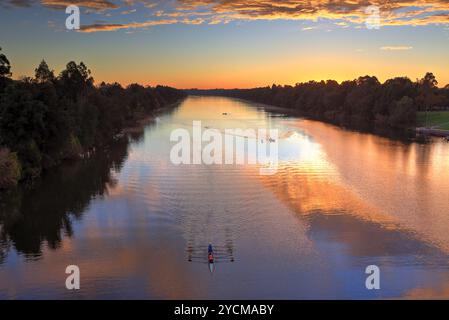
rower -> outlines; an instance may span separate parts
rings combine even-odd
[[[208,262],[212,264],[213,263],[214,263],[213,249],[211,244],[209,244],[208,249]]]

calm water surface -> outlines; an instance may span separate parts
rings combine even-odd
[[[449,144],[439,141],[427,145],[399,142],[371,135],[347,131],[327,124],[284,116],[247,102],[219,97],[189,97],[176,109],[159,117],[157,121],[90,159],[65,165],[46,175],[33,190],[24,190],[9,196],[0,206],[0,299],[29,298],[145,298],[154,299],[177,298],[288,298],[382,298],[449,297]],[[170,132],[178,127],[192,130],[192,120],[201,120],[204,128],[277,128],[280,133],[279,145],[280,165],[276,175],[262,176],[254,165],[173,165],[170,161]],[[365,287],[365,267],[373,263],[381,268],[381,290],[368,291]],[[81,268],[81,291],[65,290],[65,267],[74,264]],[[212,274],[205,262],[209,242],[217,248],[218,261]]]

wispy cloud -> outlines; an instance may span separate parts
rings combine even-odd
[[[411,50],[414,48],[411,46],[384,46],[380,48],[380,50],[387,51],[404,51]]]
[[[132,9],[130,10],[126,10],[121,12],[122,15],[126,15],[134,13],[138,10],[136,9]]]
[[[143,22],[135,22],[124,24],[95,24],[82,26],[80,30],[82,32],[89,33],[93,32],[108,31],[113,31],[127,29],[133,29],[146,28],[159,25],[166,25],[178,23],[178,20],[151,20]]]
[[[300,30],[303,31],[309,31],[317,28],[315,27],[304,27]]]
[[[207,7],[216,14],[225,14],[233,19],[293,19],[298,20],[337,19],[345,21],[339,23],[351,23],[360,24],[364,23],[367,17],[365,10],[368,5],[374,5],[380,7],[381,25],[411,25],[444,24],[449,23],[449,1],[445,0],[419,0],[415,1],[405,0],[374,0],[370,1],[360,0],[335,0],[331,1],[327,0],[288,0],[284,1],[270,0],[234,0],[230,1],[210,0],[179,0],[186,8],[195,9],[202,7]]]
[[[119,8],[119,5],[107,0],[41,0],[42,5],[50,7],[62,8],[66,7],[70,5],[76,5],[82,7],[101,10],[110,9],[114,9]]]
[[[9,3],[10,5],[18,7],[29,7],[33,4],[34,0],[10,0]]]
[[[183,18],[181,19],[173,19],[153,20],[149,20],[142,22],[120,23],[115,24],[101,23],[97,23],[89,25],[81,26],[80,32],[90,33],[95,32],[102,32],[122,30],[139,29],[143,29],[155,26],[176,24],[178,23],[182,24],[191,25],[198,25],[202,24],[206,22],[203,18]]]
[[[47,7],[60,8],[68,5],[74,4],[94,10],[105,10],[123,8],[123,12],[118,11],[113,14],[125,14],[145,10],[145,14],[153,14],[162,18],[177,18],[181,24],[183,19],[187,19],[190,23],[194,21],[208,24],[227,23],[231,21],[266,20],[298,20],[316,22],[317,19],[328,19],[340,27],[352,27],[359,28],[364,25],[368,17],[365,10],[368,5],[378,6],[380,13],[380,26],[413,26],[436,25],[449,25],[449,0],[373,0],[369,1],[363,0],[289,0],[282,1],[276,0],[174,0],[170,1],[156,0],[5,0],[9,5],[17,7],[26,7],[35,4],[40,4]],[[123,25],[112,21],[108,25]]]
[[[78,5],[78,6],[97,10],[114,9],[119,8],[119,5],[111,1],[107,0],[1,0],[8,5],[15,7],[30,7],[38,4],[42,5],[46,7],[59,8],[64,8],[70,5]]]

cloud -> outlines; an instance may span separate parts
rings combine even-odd
[[[99,10],[111,9],[115,9],[119,7],[118,5],[107,0],[41,0],[42,5],[49,7],[60,8],[64,8],[70,5],[76,5],[82,7]]]
[[[118,5],[108,0],[5,0],[9,5],[15,7],[29,7],[35,4],[40,4],[46,7],[57,8],[64,8],[70,5],[76,5],[87,8],[99,10],[111,9],[115,9],[119,7]]]
[[[404,51],[411,50],[414,48],[410,46],[384,46],[380,48],[380,50],[387,51]]]
[[[369,4],[379,7],[381,25],[414,25],[449,24],[449,0],[420,0],[416,1],[404,0],[374,0],[370,1],[360,0],[288,0],[284,1],[268,0],[179,0],[182,8],[194,10],[203,7],[209,8],[213,13],[224,15],[233,20],[240,19],[251,20],[268,19],[266,20],[283,19],[297,20],[338,19],[347,23],[364,24],[369,15],[364,11]]]
[[[233,21],[266,20],[299,20],[313,22],[320,20],[328,20],[341,27],[348,27],[363,28],[373,12],[366,12],[367,6],[376,6],[379,10],[380,26],[414,26],[437,25],[449,25],[449,0],[443,0],[338,0],[198,0],[172,0],[168,1],[158,0],[7,0],[8,4],[18,7],[25,7],[36,3],[48,7],[54,7],[58,8],[73,4],[100,11],[110,9],[122,8],[122,12],[114,12],[114,14],[129,13],[135,10],[163,18],[173,18],[210,24],[227,23]],[[115,23],[111,22],[110,25],[123,25],[120,23]]]
[[[11,5],[17,7],[30,7],[34,2],[34,0],[10,0],[9,3]]]
[[[126,15],[134,13],[138,10],[136,9],[132,9],[130,10],[126,10],[121,12],[122,15]]]
[[[163,0],[122,0],[123,4],[127,6],[132,6],[139,3],[143,4],[146,7],[152,7],[157,6],[161,1],[165,1]]]
[[[124,24],[95,24],[82,26],[80,30],[82,32],[88,33],[106,31],[114,31],[126,29],[135,29],[146,28],[159,25],[166,25],[178,23],[178,20],[173,19],[171,20],[151,20],[143,22],[135,22]]]
[[[302,31],[307,31],[312,30],[317,28],[315,27],[305,27],[300,30]]]
[[[119,24],[102,24],[98,23],[90,25],[81,26],[80,32],[90,33],[94,32],[123,30],[136,29],[147,28],[160,25],[168,25],[180,23],[185,24],[193,25],[197,25],[205,23],[205,20],[200,18],[195,18],[191,19],[187,18],[177,19],[153,20],[150,20],[142,22],[135,22]]]

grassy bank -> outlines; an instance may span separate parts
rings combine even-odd
[[[449,111],[431,111],[427,112],[418,112],[417,115],[417,123],[418,127],[430,127],[435,129],[448,130],[449,130]]]

